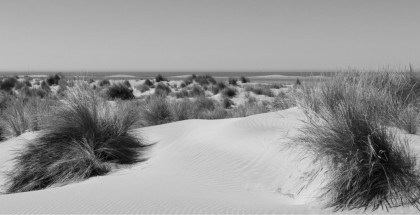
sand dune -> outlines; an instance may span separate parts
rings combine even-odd
[[[213,120],[191,120],[144,128],[135,131],[146,137],[150,143],[155,143],[150,152],[150,159],[146,162],[116,171],[107,176],[97,177],[75,184],[38,191],[0,196],[0,213],[168,213],[172,214],[221,213],[331,213],[332,209],[324,209],[316,198],[321,189],[323,179],[320,173],[311,184],[305,176],[313,174],[317,169],[309,159],[303,159],[299,153],[288,148],[289,137],[296,135],[303,115],[296,107],[285,111],[255,115],[244,118]],[[25,140],[34,138],[37,134],[29,133],[20,137],[0,144],[0,161],[4,170],[13,166],[10,160],[13,156],[13,151],[24,145]],[[395,209],[390,213],[417,213],[416,209],[408,207]],[[384,213],[387,211],[376,211],[376,213]]]

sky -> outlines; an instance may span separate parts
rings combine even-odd
[[[420,68],[420,0],[414,0],[223,0],[59,0],[0,0],[0,71],[112,71],[116,70],[151,71],[261,71],[310,70],[333,70],[347,68],[374,69],[387,66],[394,67],[405,67],[411,63],[415,68]]]

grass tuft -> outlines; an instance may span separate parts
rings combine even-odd
[[[395,125],[400,112],[406,110],[407,104],[415,102],[418,95],[410,94],[408,89],[413,89],[417,86],[407,86],[408,82],[404,82],[408,76],[404,73],[393,73],[385,71],[381,73],[350,72],[337,74],[328,81],[311,85],[305,84],[302,89],[299,104],[304,110],[308,118],[300,136],[295,139],[303,149],[313,157],[314,161],[326,168],[326,175],[327,179],[323,196],[328,199],[327,207],[332,207],[336,210],[368,209],[389,208],[411,204],[419,209],[420,203],[420,175],[416,165],[416,158],[409,148],[407,143],[396,135],[389,127]]]
[[[42,189],[53,186],[57,186],[79,181],[95,176],[103,175],[111,171],[111,164],[132,164],[142,160],[141,156],[145,150],[145,146],[139,138],[130,133],[131,129],[139,125],[139,113],[127,105],[119,105],[114,107],[95,93],[87,84],[78,83],[73,87],[68,89],[66,97],[51,111],[42,124],[43,132],[22,151],[18,155],[15,159],[17,167],[8,174],[8,193],[22,192]]]

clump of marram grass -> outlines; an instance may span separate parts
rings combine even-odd
[[[147,126],[150,126],[163,124],[168,123],[173,121],[173,113],[171,109],[171,105],[170,103],[166,98],[166,96],[152,95],[147,98],[145,103],[141,104],[142,105],[141,109],[141,113],[143,120],[143,124]]]
[[[39,97],[30,97],[24,98],[21,97],[17,98],[12,98],[7,105],[7,106],[3,111],[0,118],[4,127],[4,134],[7,134],[7,136],[18,136],[27,131],[39,131],[40,129],[39,124],[51,108],[53,102],[49,99],[42,99]]]
[[[314,162],[321,164],[326,170],[326,182],[323,195],[327,200],[327,207],[332,207],[336,210],[369,209],[375,210],[381,207],[386,209],[404,205],[412,205],[419,209],[420,203],[420,174],[417,168],[415,155],[411,153],[406,142],[400,139],[389,126],[396,125],[394,121],[399,111],[406,109],[407,99],[409,95],[412,103],[416,97],[406,93],[403,99],[399,93],[401,89],[407,89],[411,87],[404,87],[405,82],[401,82],[407,74],[393,73],[357,73],[340,73],[333,76],[330,80],[312,85],[304,85],[301,92],[299,103],[308,118],[298,137],[294,138],[299,144],[294,143],[294,147],[301,147],[314,158]]]
[[[22,192],[42,189],[53,186],[58,186],[79,181],[95,176],[103,175],[109,172],[113,164],[132,164],[142,160],[141,156],[145,150],[145,146],[139,138],[129,131],[138,126],[139,116],[137,111],[126,105],[118,105],[114,107],[97,94],[86,84],[79,83],[68,89],[66,96],[50,113],[42,125],[43,130],[36,139],[30,142],[15,158],[16,168],[8,173],[7,189],[8,193]]]
[[[270,111],[264,104],[261,104],[257,102],[251,102],[247,101],[244,103],[239,105],[231,110],[230,115],[230,117],[236,118],[239,117],[246,117],[252,115],[264,113],[266,113]]]

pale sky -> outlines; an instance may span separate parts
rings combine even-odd
[[[112,0],[0,0],[0,71],[15,70],[27,71],[40,70],[103,70],[174,71],[207,70],[214,71],[240,70],[259,71],[282,70],[327,70],[353,67],[365,69],[373,69],[384,66],[403,67],[410,63],[420,68],[420,0],[281,0]]]

